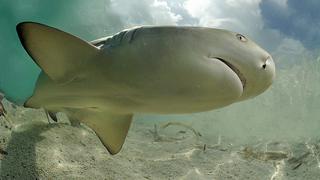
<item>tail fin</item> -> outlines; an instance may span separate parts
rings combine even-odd
[[[76,76],[80,70],[85,69],[87,64],[91,60],[97,55],[98,49],[89,43],[75,36],[52,27],[47,26],[42,24],[31,22],[23,22],[18,24],[16,28],[21,42],[23,46],[28,53],[32,58],[45,73],[53,80],[57,82],[65,82],[75,78],[73,77]]]

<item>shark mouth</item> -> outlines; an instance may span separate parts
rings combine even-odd
[[[218,57],[214,57],[219,60],[228,66],[231,70],[235,72],[239,78],[242,84],[243,88],[244,89],[246,85],[246,79],[242,73],[241,74],[240,70],[230,63],[223,59]]]

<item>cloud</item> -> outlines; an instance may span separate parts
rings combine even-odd
[[[277,67],[283,69],[289,69],[293,67],[294,66],[300,65],[300,66],[307,61],[314,59],[314,53],[311,51],[305,48],[303,44],[299,41],[291,38],[283,38],[279,43],[279,45],[275,51],[273,51],[273,58],[276,59]]]
[[[284,35],[291,38],[296,39],[302,42],[305,47],[312,49],[320,48],[320,25],[319,21],[320,17],[319,9],[320,5],[320,1],[310,0],[312,1],[303,1],[303,3],[298,0],[291,0],[283,1],[280,3],[275,0],[266,0],[261,2],[260,7],[262,16],[266,27],[276,29]]]
[[[289,0],[266,0],[272,2],[274,4],[283,9],[286,9],[287,7],[287,1]]]
[[[260,0],[229,0],[225,1],[215,0],[187,0],[184,4],[185,9],[187,10],[192,17],[199,19],[199,25],[203,26],[224,28],[238,32],[253,35],[264,27],[262,21],[260,14],[259,7]]]
[[[151,14],[153,18],[155,24],[175,24],[175,25],[182,19],[181,15],[176,14],[172,12],[170,7],[168,6],[167,2],[163,1],[155,0],[151,5]]]
[[[124,24],[129,27],[136,25],[147,25],[145,24],[154,25],[176,25],[181,19],[182,21],[182,16],[173,12],[170,7],[166,1],[154,0],[133,0],[129,1],[125,0],[111,0],[110,8],[117,13]]]

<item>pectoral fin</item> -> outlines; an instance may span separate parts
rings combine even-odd
[[[132,120],[133,114],[123,114],[111,113],[106,111],[88,110],[77,110],[66,114],[71,114],[72,117],[78,119],[82,123],[83,123],[92,129],[97,135],[100,139],[103,144],[112,155],[117,154],[121,149],[126,137]]]
[[[47,26],[42,24],[31,22],[24,22],[17,25],[17,31],[21,42],[23,46],[28,53],[32,58],[39,66],[52,80],[63,83],[69,81],[73,79],[87,68],[88,64],[92,64],[92,61],[97,54],[99,50],[91,44],[75,36],[52,27]]]

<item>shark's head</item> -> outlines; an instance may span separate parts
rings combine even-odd
[[[222,67],[230,70],[230,76],[234,76],[236,73],[238,82],[242,84],[242,93],[238,100],[239,101],[247,99],[258,95],[265,91],[272,83],[275,77],[275,65],[273,60],[270,54],[263,49],[248,38],[243,35],[236,33],[224,30],[218,29],[207,29],[204,34],[206,37],[206,43],[205,43],[208,48],[206,48],[207,54],[208,59],[214,61],[221,61],[225,65]]]

